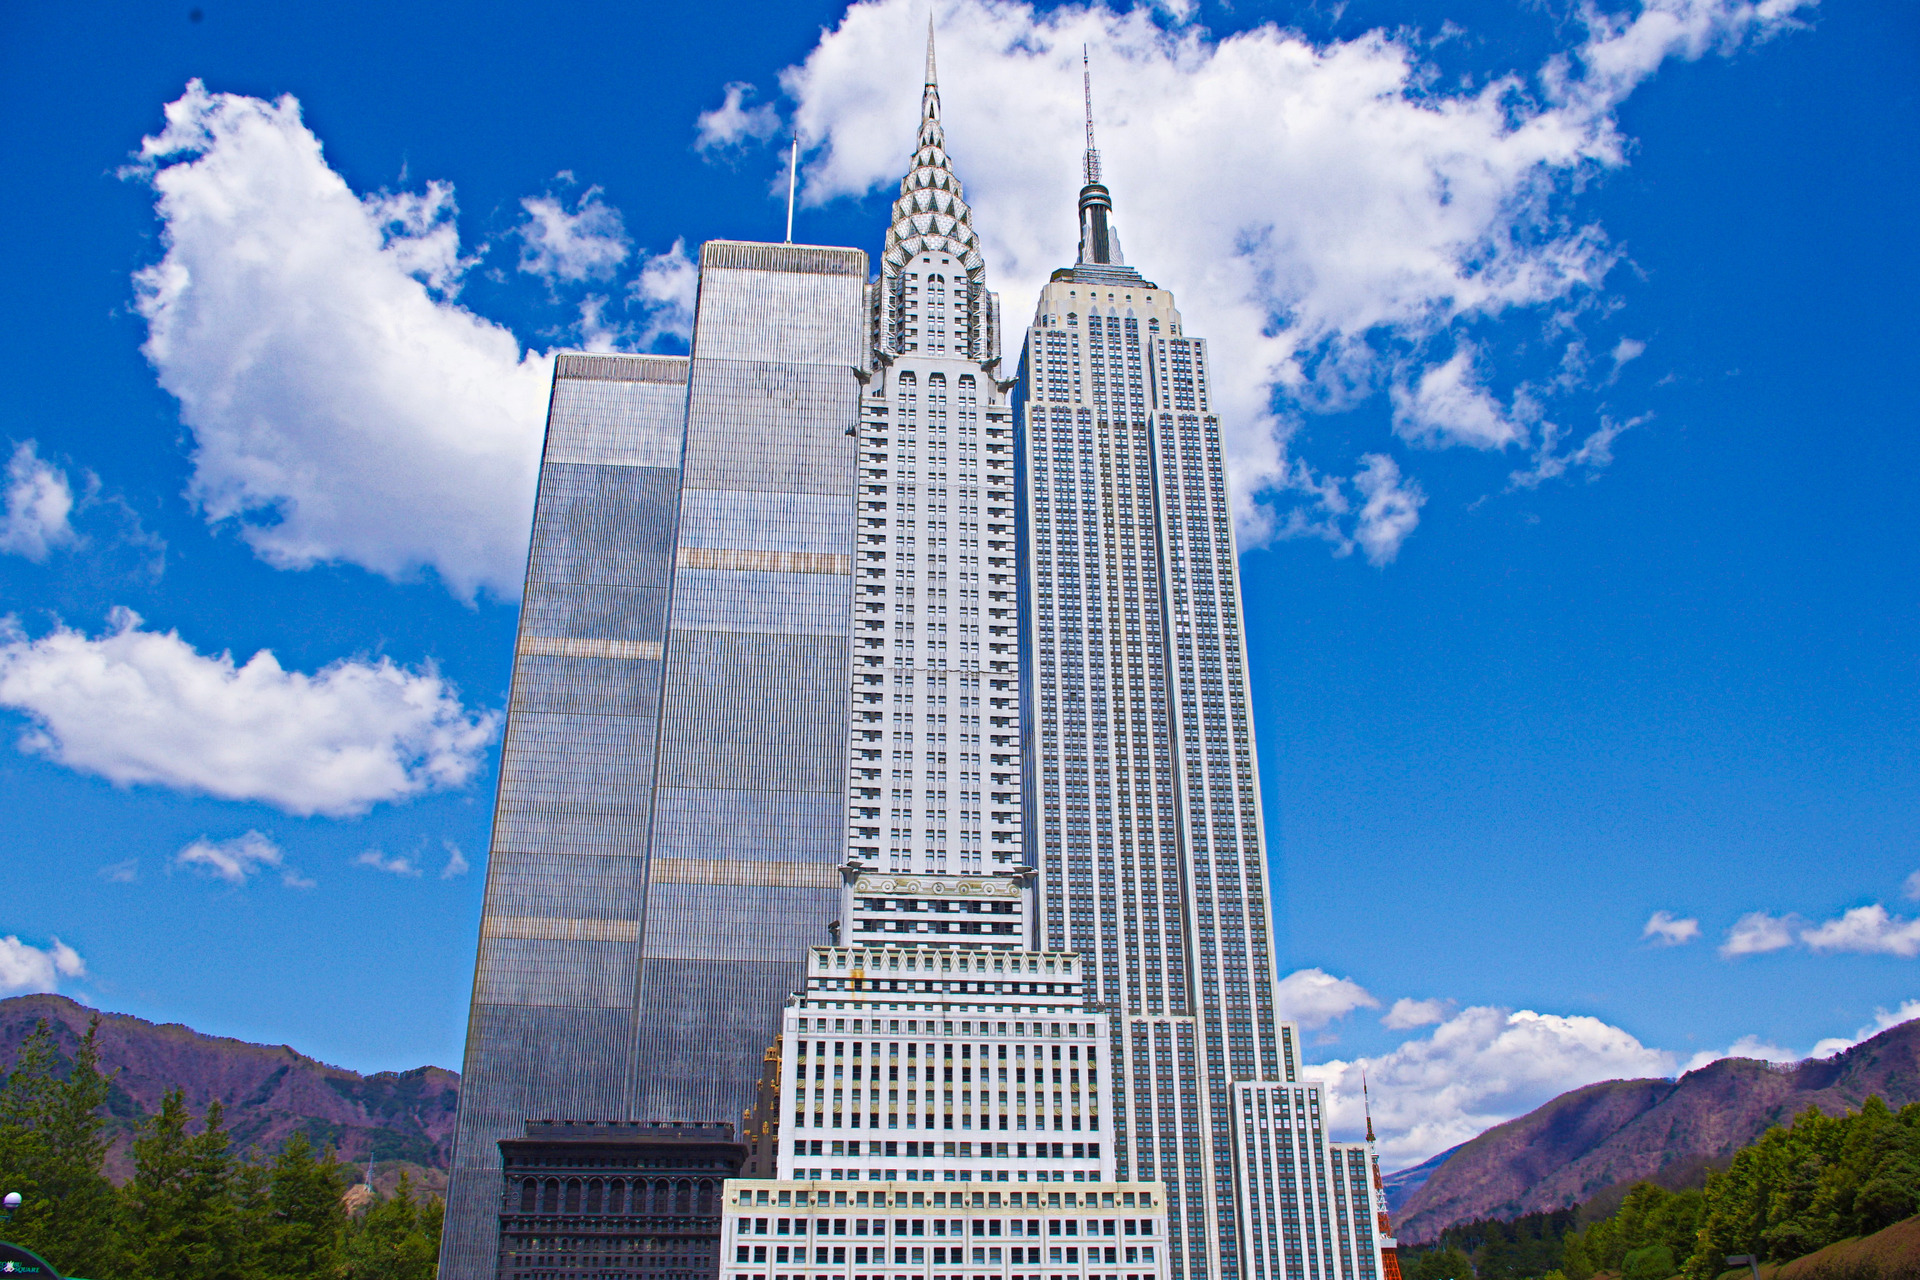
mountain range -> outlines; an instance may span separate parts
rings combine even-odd
[[[1528,1114],[1495,1127],[1453,1150],[1406,1198],[1395,1217],[1396,1235],[1408,1243],[1430,1240],[1454,1223],[1587,1205],[1605,1209],[1634,1181],[1647,1180],[1675,1189],[1699,1183],[1707,1169],[1722,1166],[1767,1129],[1812,1105],[1832,1115],[1855,1108],[1875,1094],[1895,1108],[1920,1100],[1920,1020],[1896,1026],[1832,1057],[1785,1065],[1738,1058],[1722,1059],[1677,1078],[1620,1080],[1598,1083],[1563,1094]]]
[[[1586,1085],[1384,1181],[1398,1237],[1409,1244],[1432,1239],[1454,1223],[1583,1205],[1606,1212],[1632,1182],[1645,1179],[1674,1188],[1694,1184],[1766,1130],[1812,1105],[1835,1115],[1877,1094],[1895,1108],[1920,1099],[1920,1020],[1902,1024],[1833,1057],[1786,1065],[1734,1058],[1720,1060],[1678,1078],[1619,1080]],[[141,1119],[157,1109],[163,1092],[179,1085],[195,1115],[218,1099],[237,1150],[269,1153],[297,1130],[356,1165],[375,1161],[375,1185],[385,1192],[406,1171],[416,1186],[442,1191],[450,1161],[460,1077],[433,1066],[366,1076],[317,1061],[287,1046],[266,1046],[91,1009],[56,994],[0,999],[0,1074],[10,1069],[20,1044],[42,1018],[49,1023],[61,1052],[71,1057],[91,1018],[100,1017],[101,1068],[111,1077],[108,1173],[121,1181],[131,1172],[130,1142]]]
[[[319,1062],[287,1046],[264,1046],[230,1038],[207,1036],[180,1024],[158,1024],[127,1015],[94,1011],[60,995],[40,994],[0,1000],[0,1073],[9,1070],[20,1045],[42,1018],[48,1022],[60,1051],[70,1059],[91,1019],[98,1015],[101,1070],[111,1078],[108,1173],[118,1182],[131,1173],[130,1143],[140,1119],[157,1110],[164,1091],[178,1085],[196,1116],[216,1099],[222,1103],[235,1149],[270,1154],[294,1131],[304,1131],[318,1146],[332,1145],[342,1160],[357,1165],[376,1161],[375,1185],[385,1191],[405,1170],[415,1185],[438,1191],[445,1187],[457,1106],[459,1075],[433,1066],[367,1076]]]

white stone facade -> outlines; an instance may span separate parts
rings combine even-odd
[[[840,1182],[1084,1183],[1113,1180],[1113,1145],[1104,1114],[1106,1027],[1084,1004],[1079,956],[968,947],[850,947],[816,947],[809,955],[806,990],[787,1009],[782,1036],[778,1176]]]
[[[1064,1187],[941,1186],[889,1182],[854,1186],[784,1178],[777,1181],[732,1180],[726,1184],[721,1255],[722,1280],[1166,1280],[1164,1188],[1154,1183],[1086,1183]]]

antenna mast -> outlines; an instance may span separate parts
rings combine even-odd
[[[798,138],[796,129],[792,141],[790,153],[789,192],[785,242],[789,244],[793,243],[793,226],[797,172],[797,160]]]
[[[1100,179],[1100,159],[1095,144],[1089,61],[1087,47],[1083,44],[1083,86],[1085,113],[1086,150],[1085,157],[1085,181],[1089,184],[1098,183]]]

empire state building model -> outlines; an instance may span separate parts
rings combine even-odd
[[[1023,688],[1031,700],[1023,752],[1027,853],[1039,876],[1040,946],[1081,956],[1089,1000],[1108,1016],[1114,1177],[1165,1182],[1174,1276],[1376,1280],[1377,1247],[1368,1149],[1326,1140],[1319,1085],[1301,1079],[1296,1028],[1276,1017],[1269,887],[1234,535],[1205,339],[1187,334],[1172,293],[1125,265],[1094,138],[1089,84],[1078,259],[1045,284],[1022,354],[1019,438]]]

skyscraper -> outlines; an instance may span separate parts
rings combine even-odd
[[[1078,259],[1044,287],[1016,380],[1001,377],[999,306],[945,141],[930,29],[921,119],[874,280],[859,250],[716,242],[704,245],[692,357],[565,355],[557,363],[503,755],[443,1255],[446,1280],[494,1276],[498,1227],[509,1218],[499,1150],[532,1120],[731,1122],[758,1100],[775,1115],[779,1187],[730,1192],[725,1256],[737,1280],[849,1280],[841,1218],[793,1219],[813,1245],[762,1243],[761,1204],[886,1208],[861,1228],[911,1240],[922,1206],[945,1208],[948,1234],[994,1236],[1016,1206],[1070,1235],[1116,1205],[1142,1246],[965,1246],[967,1260],[1016,1280],[1379,1280],[1369,1150],[1329,1140],[1320,1085],[1301,1077],[1296,1029],[1277,1019],[1265,859],[1231,518],[1204,341],[1187,335],[1171,294],[1124,264],[1089,119]],[[926,1280],[925,1264],[962,1266],[957,1246],[923,1259],[910,1244],[850,1246],[858,1280]]]
[[[498,1140],[520,1136],[528,1119],[735,1121],[752,1102],[766,1046],[804,972],[806,947],[823,939],[840,900],[853,538],[854,423],[867,356],[866,255],[857,250],[710,241],[703,249],[692,357],[561,355],[556,367],[502,756],[442,1258],[446,1280],[492,1278],[502,1191]]]
[[[1019,747],[1011,380],[999,381],[999,303],[987,286],[970,209],[946,153],[931,27],[915,155],[900,186],[872,294],[872,346],[861,410],[847,861],[850,876],[880,872],[948,876],[1008,875],[1020,869]]]
[[[1038,874],[1041,945],[1084,956],[1091,998],[1109,1017],[1113,1132],[1118,1178],[1166,1181],[1175,1279],[1374,1277],[1355,1223],[1371,1223],[1371,1201],[1324,1202],[1327,1238],[1347,1241],[1344,1268],[1312,1238],[1297,1272],[1248,1267],[1246,1207],[1295,1176],[1294,1149],[1260,1164],[1236,1128],[1249,1085],[1271,1085],[1273,1115],[1298,1079],[1297,1031],[1276,1017],[1269,891],[1233,527],[1204,339],[1187,334],[1172,294],[1124,263],[1094,140],[1089,84],[1078,259],[1044,286],[1022,354],[1018,436],[1026,846]],[[1297,1176],[1282,1192],[1296,1212],[1315,1168],[1324,1194],[1333,1151],[1322,1129],[1315,1085],[1310,1144],[1303,1124]]]

